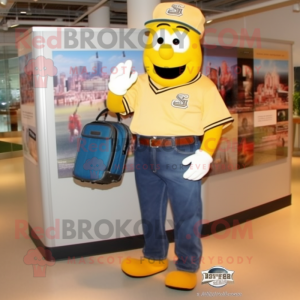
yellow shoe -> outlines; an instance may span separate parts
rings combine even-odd
[[[123,259],[121,266],[123,272],[127,275],[133,277],[145,277],[153,275],[161,272],[167,269],[168,265],[168,261],[167,259],[161,260],[152,260],[145,258],[137,259],[129,258],[124,260]]]
[[[197,277],[196,273],[192,273],[183,271],[173,271],[168,274],[165,280],[165,285],[170,288],[184,290],[191,290],[195,288],[197,283]]]

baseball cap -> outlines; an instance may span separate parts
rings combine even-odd
[[[203,35],[204,31],[205,18],[202,13],[200,9],[194,6],[189,5],[185,3],[177,2],[169,2],[165,3],[161,3],[156,6],[153,13],[153,19],[146,22],[145,25],[154,22],[163,21],[167,22],[170,21],[178,23],[186,26],[198,33],[199,35]]]

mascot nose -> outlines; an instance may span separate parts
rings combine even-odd
[[[159,50],[159,54],[162,59],[169,60],[173,57],[174,53],[174,51],[171,45],[167,44],[163,44],[163,46],[162,44]]]

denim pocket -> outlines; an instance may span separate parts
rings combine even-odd
[[[198,148],[194,142],[193,144],[185,145],[176,145],[175,148],[174,148],[177,153],[188,155],[194,154],[195,152]]]

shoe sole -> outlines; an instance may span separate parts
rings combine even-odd
[[[128,274],[124,271],[122,270],[123,273],[129,277],[134,278],[141,278],[150,277],[163,272],[167,270],[167,269],[160,271],[150,275],[140,276],[135,276]]]
[[[191,291],[195,288],[188,289],[186,288],[172,287],[174,286],[164,285],[167,287],[171,289],[178,290],[187,291]]]

